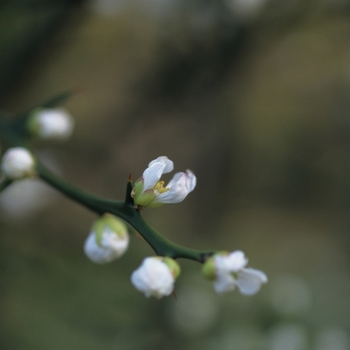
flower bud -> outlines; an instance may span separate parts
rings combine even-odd
[[[216,269],[215,262],[213,257],[210,257],[204,264],[202,269],[202,273],[205,279],[209,280],[210,281],[214,281],[216,277]]]
[[[169,295],[173,292],[175,280],[180,275],[180,267],[176,261],[168,257],[146,257],[138,269],[134,271],[131,277],[131,280],[136,289],[144,293],[146,297],[154,296],[159,299]]]
[[[73,131],[74,125],[74,121],[71,115],[63,108],[54,108],[50,109],[35,109],[31,114],[28,120],[28,129],[31,134],[41,139],[46,140],[64,140],[68,139],[71,135]]]
[[[105,214],[93,223],[92,231],[87,238],[84,245],[84,250],[87,257],[95,263],[102,264],[108,263],[122,256],[128,248],[129,238],[126,225],[118,218],[110,214]]]
[[[1,161],[1,168],[4,175],[8,178],[13,180],[33,176],[35,175],[35,164],[36,162],[34,157],[26,148],[20,147],[15,147],[7,150],[4,154]]]

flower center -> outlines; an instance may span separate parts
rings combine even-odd
[[[166,192],[169,191],[169,188],[164,187],[164,181],[159,181],[153,188],[155,194],[158,195]]]

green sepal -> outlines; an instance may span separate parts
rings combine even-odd
[[[147,206],[151,208],[156,208],[164,205],[164,203],[158,202],[154,203],[153,201]]]
[[[133,188],[132,193],[132,195],[134,199],[139,197],[141,194],[143,190],[144,182],[142,177],[136,181]]]
[[[216,273],[215,256],[221,255],[225,256],[231,253],[227,251],[220,251],[218,252],[217,252],[209,258],[207,259],[202,268],[202,273],[205,279],[209,280],[211,281],[216,279]]]
[[[153,190],[151,189],[149,190],[147,190],[141,193],[137,196],[135,193],[134,198],[134,203],[140,206],[145,207],[149,206],[153,201],[156,197],[156,196]]]
[[[122,238],[124,238],[127,234],[127,228],[123,221],[120,220],[120,219],[113,215],[108,213],[106,213],[102,218],[102,220],[104,220],[105,225],[109,226],[109,228],[119,236]]]
[[[104,220],[103,222],[103,217],[100,218],[96,220],[95,221],[92,227],[92,232],[94,232],[95,237],[97,245],[101,247],[102,239],[104,231],[105,225]]]
[[[105,213],[105,214],[95,221],[92,227],[92,231],[94,232],[96,240],[97,246],[101,246],[104,230],[105,232],[106,228],[113,232],[122,238],[124,238],[127,234],[127,228],[126,226],[120,219],[113,215],[108,213]]]
[[[181,270],[180,266],[174,259],[167,257],[163,257],[162,256],[161,261],[166,264],[171,272],[175,279],[178,278],[181,272]]]
[[[216,279],[216,270],[214,257],[210,257],[204,264],[202,268],[202,273],[205,279],[211,281]]]
[[[38,108],[35,108],[29,113],[26,126],[27,130],[30,134],[35,136],[39,135],[40,131],[40,125],[38,121],[38,114],[44,109],[40,107],[36,107]]]

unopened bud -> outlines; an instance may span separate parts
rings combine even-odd
[[[146,257],[138,269],[134,271],[131,277],[131,280],[136,289],[144,293],[146,297],[154,296],[159,299],[169,295],[173,292],[175,280],[180,275],[180,267],[176,261],[167,257]]]
[[[46,140],[64,140],[68,139],[71,135],[73,131],[74,125],[74,121],[72,117],[68,111],[63,108],[54,108],[50,109],[35,109],[31,114],[28,120],[28,128],[30,133],[35,136],[41,139]]]
[[[110,214],[105,214],[94,222],[92,229],[92,231],[87,238],[84,245],[84,249],[85,253],[89,259],[96,263],[103,264],[108,263],[122,256],[128,248],[129,238],[126,225],[118,218]]]
[[[35,164],[36,162],[34,156],[26,148],[20,147],[15,147],[7,150],[4,154],[1,161],[1,169],[4,175],[8,178],[13,180],[28,177],[35,175]]]

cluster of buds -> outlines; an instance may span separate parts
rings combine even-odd
[[[33,110],[28,116],[26,125],[28,134],[36,138],[44,140],[66,140],[71,136],[74,126],[74,121],[71,115],[63,108],[55,108],[47,109],[39,108]],[[16,180],[35,176],[36,158],[27,148],[21,147],[14,147],[8,149],[4,154],[1,161],[1,166],[2,174],[7,178],[11,180]]]
[[[91,232],[85,241],[84,248],[85,253],[89,259],[96,263],[101,264],[108,263],[122,256],[128,248],[129,238],[126,225],[118,218],[110,214],[105,214],[94,222]]]
[[[98,204],[96,211],[103,214],[93,223],[91,231],[84,244],[84,252],[91,261],[98,264],[106,264],[122,256],[127,250],[129,243],[128,227],[117,215],[124,218],[132,225],[135,217],[139,220],[139,211],[148,207],[158,207],[164,204],[178,203],[184,200],[189,193],[193,191],[196,185],[196,177],[192,171],[180,172],[176,173],[168,184],[161,180],[162,175],[171,172],[174,168],[173,162],[165,156],[161,156],[150,162],[140,178],[135,182],[134,186],[128,184],[127,200],[117,209],[113,206],[101,207],[101,202],[99,198],[95,199]],[[208,253],[196,255],[194,259],[203,262],[203,255],[208,257],[204,264],[202,272],[205,278],[214,282],[214,289],[219,294],[229,292],[237,288],[243,295],[252,295],[258,292],[262,284],[267,282],[267,276],[261,271],[246,267],[248,261],[243,252],[239,251],[229,252]],[[155,256],[145,258],[140,267],[131,274],[131,283],[147,297],[161,298],[173,294],[175,282],[180,274],[180,266],[174,259],[168,256]],[[74,121],[68,112],[62,108],[36,108],[27,114],[26,118],[21,127],[21,135],[23,130],[22,126],[26,126],[26,135],[41,140],[65,140],[73,133]],[[63,183],[52,178],[43,171],[36,158],[29,150],[23,147],[14,147],[8,149],[4,154],[1,161],[1,170],[5,179],[3,189],[14,180],[37,176],[38,171],[38,176],[67,194]],[[71,198],[78,199],[82,203],[86,204],[84,194],[77,194],[74,190],[70,189]],[[170,253],[168,249],[155,249],[157,253],[161,251],[167,252],[173,257],[181,256],[179,245],[178,251]],[[89,208],[91,208],[91,196],[88,196]],[[159,244],[166,245],[166,241],[159,240]],[[158,236],[153,236],[153,242],[157,241]]]
[[[246,268],[247,260],[242,251],[236,251],[232,252],[221,252],[214,255],[205,262],[202,272],[204,277],[214,282],[214,290],[219,294],[230,292],[237,286],[242,295],[255,295],[260,289],[261,285],[267,282],[267,276],[262,271],[250,268]],[[153,296],[159,299],[172,293],[174,289],[175,280],[179,277],[180,271],[180,267],[176,261],[168,257],[147,257],[136,271],[133,272],[131,279],[133,285],[147,297]]]
[[[91,232],[87,238],[84,245],[84,250],[87,257],[96,264],[106,264],[122,256],[128,248],[129,241],[129,237],[125,223],[118,218],[110,214],[105,214],[94,222]],[[152,296],[159,298],[169,295],[173,292],[175,280],[180,275],[180,267],[175,260],[167,257],[149,257],[144,260],[142,264],[131,276],[131,281],[138,290],[144,293],[147,297]]]
[[[157,207],[166,203],[177,203],[182,201],[194,188],[196,184],[196,176],[190,171],[176,173],[171,181],[165,186],[161,178],[162,174],[172,171],[174,167],[173,162],[165,156],[161,156],[149,163],[141,178],[136,181],[131,193],[136,207],[140,210],[146,207]],[[232,291],[237,287],[240,292],[245,295],[252,295],[258,292],[262,284],[267,282],[267,276],[261,271],[246,267],[248,261],[243,252],[238,251],[232,252],[219,252],[208,258],[204,264],[202,272],[205,278],[214,282],[214,290],[220,294]],[[107,263],[121,256],[127,248],[129,241],[125,224],[119,219],[107,213],[95,222],[92,230],[85,243],[84,249],[87,256],[96,263]],[[132,273],[131,281],[137,290],[144,293],[146,297],[162,298],[173,293],[175,282],[180,274],[180,266],[173,258],[162,256],[146,257],[140,266]]]

